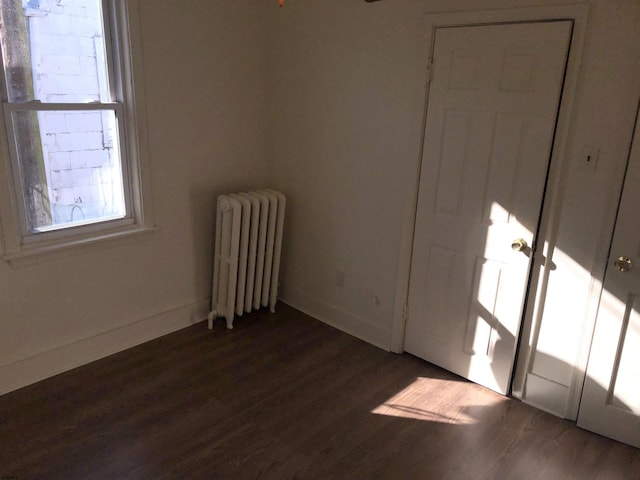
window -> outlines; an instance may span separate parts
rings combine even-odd
[[[143,210],[141,175],[145,169],[141,160],[134,95],[141,93],[133,89],[132,54],[126,2],[122,0],[0,0],[0,36],[3,71],[2,105],[4,125],[4,164],[0,175],[5,177],[10,198],[0,197],[6,257],[21,256],[103,238],[118,233],[130,233],[149,225],[148,208]]]

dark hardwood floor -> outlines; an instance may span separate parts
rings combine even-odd
[[[640,451],[577,428],[573,424],[479,387],[414,357],[387,353],[312,319],[282,304],[276,314],[261,312],[237,319],[235,331],[227,331],[220,320],[213,332],[206,329],[206,322],[0,397],[0,479],[214,479],[218,478],[321,479],[640,479]]]

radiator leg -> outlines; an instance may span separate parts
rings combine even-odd
[[[216,316],[216,312],[215,311],[211,311],[208,315],[208,328],[209,330],[213,329],[213,322]]]
[[[233,318],[231,315],[230,319],[228,316],[226,319],[227,330],[228,329],[233,329]]]

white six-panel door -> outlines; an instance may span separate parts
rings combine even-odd
[[[635,446],[640,448],[640,223],[640,123],[636,128],[633,145],[610,253],[602,297],[600,302],[578,418],[578,425],[584,428]]]
[[[436,29],[411,267],[408,317],[406,325],[404,350],[501,393],[508,391],[532,254],[531,249],[539,218],[562,88],[572,27],[569,21],[523,23],[440,28]]]

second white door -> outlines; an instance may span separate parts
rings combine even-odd
[[[637,123],[622,196],[619,208],[602,295],[599,308],[577,423],[582,427],[640,448],[640,228],[637,223],[640,216],[640,123]]]
[[[405,332],[404,350],[496,391],[506,393],[509,388],[523,306],[526,294],[532,253],[546,182],[572,29],[570,21],[526,23],[436,28],[435,40],[413,248],[409,295],[409,312]]]

